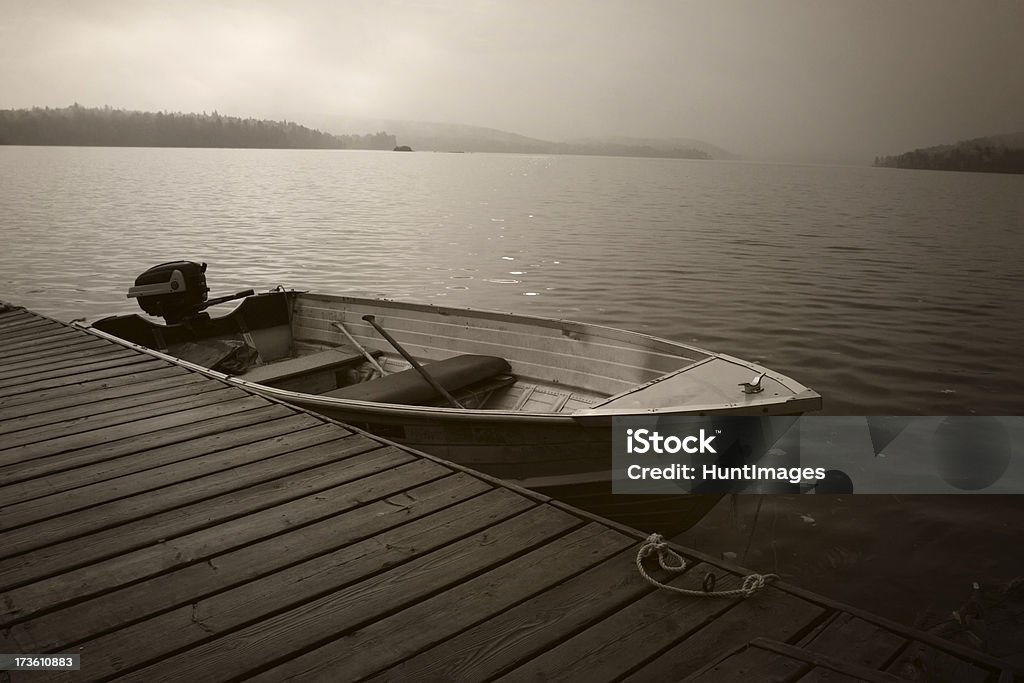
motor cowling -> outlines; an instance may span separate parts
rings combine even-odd
[[[188,261],[174,261],[153,266],[138,276],[127,294],[128,298],[136,298],[140,307],[149,315],[163,317],[167,324],[175,324],[198,315],[206,306],[209,289],[205,275],[207,264]]]

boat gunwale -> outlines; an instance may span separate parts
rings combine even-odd
[[[792,396],[734,403],[670,406],[642,409],[617,409],[585,408],[570,413],[530,412],[510,410],[461,409],[448,407],[389,404],[331,397],[270,387],[201,366],[160,351],[134,343],[93,327],[88,323],[72,322],[72,325],[105,339],[256,393],[292,403],[344,411],[351,411],[384,417],[486,422],[523,422],[546,425],[603,423],[615,417],[662,415],[738,415],[755,413],[759,416],[803,413],[821,408],[821,396],[795,380],[745,360],[639,332],[597,324],[488,310],[451,307],[340,295],[318,294],[293,289],[285,291],[289,294],[363,305],[376,305],[442,315],[452,314],[509,321],[539,322],[550,328],[565,330],[568,324],[582,331],[588,329],[614,333],[614,336],[639,338],[672,348],[680,348],[705,354],[706,358],[660,376],[650,382],[656,382],[716,358],[739,364],[775,380],[793,392]],[[649,383],[639,383],[637,389]]]

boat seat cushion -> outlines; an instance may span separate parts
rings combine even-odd
[[[326,392],[325,396],[371,402],[412,405],[421,405],[434,402],[439,398],[433,388],[414,368],[369,381]],[[509,363],[500,357],[477,355],[462,355],[423,365],[437,382],[449,392],[455,392],[471,385],[512,371]]]

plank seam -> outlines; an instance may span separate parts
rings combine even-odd
[[[156,516],[183,510],[189,507],[198,505],[251,488],[298,476],[325,465],[337,463],[357,455],[365,455],[383,448],[375,444],[367,449],[348,454],[336,460],[314,463],[303,469],[292,472],[282,476],[274,476],[262,481],[226,491],[201,499],[168,508],[152,511],[139,517],[127,520],[118,521],[107,526],[87,531],[23,551],[1,557],[4,562],[48,548],[87,537],[93,534],[112,530],[125,525],[139,523]],[[299,496],[278,502],[274,504],[244,512],[177,535],[164,537],[163,542],[170,541],[181,536],[224,523],[251,514],[273,508],[334,487],[329,486],[308,491]],[[36,577],[31,580],[17,585],[36,582],[59,574],[103,561],[153,544],[147,543],[107,556],[102,559],[94,559],[81,565],[69,566],[47,577]],[[321,443],[294,449],[299,450],[312,447],[319,447],[344,439],[329,439]],[[41,520],[9,529],[13,530],[27,527],[46,520]],[[148,491],[127,497],[145,496]],[[373,474],[358,477],[350,481],[357,481]],[[292,451],[274,457],[286,456]],[[76,510],[69,514],[74,514],[83,510]],[[62,514],[48,519],[66,516]]]
[[[290,455],[295,452],[308,448],[317,447],[346,438],[325,434],[323,440],[292,447],[287,450],[269,454],[242,464],[230,465],[201,474],[173,481],[157,487],[141,490],[112,498],[105,498],[96,503],[72,509],[67,509],[52,515],[14,526],[4,527],[4,533],[68,515],[76,515],[107,504],[153,494],[165,489],[205,478],[258,463],[264,463],[275,458]],[[164,467],[170,467],[238,448],[251,447],[254,443],[249,443],[225,447],[214,451],[210,451],[182,460],[164,464],[103,480],[99,480],[71,488],[18,502],[17,505],[52,496],[63,496],[75,490],[99,484],[107,484],[123,477],[133,476]],[[249,484],[240,488],[225,490],[222,495],[271,481],[272,479]],[[98,527],[82,535],[115,527],[127,522],[121,521],[105,527]],[[297,434],[319,428],[321,426],[311,425],[288,434]],[[361,451],[352,453],[336,462],[361,454]],[[128,522],[137,521],[150,515],[146,515],[142,517],[129,519]],[[160,512],[178,509],[183,506],[177,508],[168,508]],[[0,514],[3,514],[5,508],[0,507]],[[70,540],[81,536],[75,536],[63,540]],[[197,499],[196,503],[209,499]],[[294,474],[304,470],[297,470]]]
[[[191,596],[187,599],[139,616],[114,626],[92,632],[87,637],[69,641],[55,648],[49,648],[48,653],[56,653],[103,636],[135,625],[181,608],[189,604],[210,598],[265,578],[365,541],[381,532],[373,531],[366,534],[354,536],[343,544],[329,547],[313,555],[280,565],[261,573],[219,587],[215,590]],[[286,529],[279,533],[258,539],[241,546],[233,547],[159,574],[148,576],[139,581],[122,584],[111,590],[90,596],[88,600],[97,599],[141,582],[149,581],[195,565],[214,561],[223,556],[243,550],[248,547],[284,536],[295,531],[352,513],[356,508],[348,508],[323,518],[314,520]],[[364,505],[370,505],[433,483],[445,478],[460,476],[456,473],[443,473],[426,480],[419,480],[406,487],[366,500]],[[461,504],[467,503],[496,489],[486,489],[438,508],[428,514],[411,521],[421,521]],[[397,531],[410,522],[406,522],[386,529],[386,533]],[[147,666],[166,657],[162,656],[139,666]],[[50,613],[54,610],[32,614],[32,618]],[[76,603],[63,603],[59,609],[64,609]],[[202,643],[194,643],[180,651],[186,650]],[[456,542],[467,536],[460,536],[451,542]],[[365,577],[353,581],[364,581]],[[467,534],[479,533],[475,530]]]
[[[484,567],[473,571],[451,583],[447,583],[440,587],[355,623],[348,627],[344,631],[325,636],[294,651],[271,660],[230,680],[243,681],[257,674],[268,671],[290,660],[301,656],[338,639],[349,633],[354,633],[376,622],[384,620],[414,605],[431,599],[462,583],[469,582],[491,571],[499,565],[510,563],[546,545],[558,542],[571,533],[584,527],[587,523],[577,519],[570,527],[552,536],[520,548],[512,555],[500,560],[492,561]],[[524,510],[504,521],[517,518],[529,511],[544,506],[538,505]],[[484,528],[474,531],[470,535],[481,533],[495,524],[491,524]],[[325,595],[343,588],[336,588]],[[222,637],[224,633],[218,633],[216,637]]]
[[[629,550],[615,552],[586,566],[556,582],[541,588],[504,608],[503,612],[512,610],[528,602],[577,578],[601,564],[624,554],[629,555]],[[621,609],[622,604],[619,603],[596,613],[585,621],[579,628],[568,635],[558,639],[558,645]],[[363,676],[360,680],[371,678],[396,667],[436,647],[437,643],[435,642],[390,663]],[[445,639],[454,639],[484,623],[498,617],[502,613],[495,613],[482,618],[449,635]],[[507,665],[498,673],[484,680],[492,680],[517,667],[524,662],[518,661]],[[625,597],[623,601],[635,601],[653,592],[653,588],[645,585],[645,592],[637,597]],[[539,656],[543,652],[539,650],[529,656],[533,657]],[[556,641],[548,640],[545,645]]]

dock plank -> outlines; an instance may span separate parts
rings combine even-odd
[[[49,439],[45,441],[0,449],[0,467],[22,462],[41,459],[71,451],[80,451],[90,447],[108,444],[168,428],[184,423],[222,416],[236,412],[243,412],[270,406],[269,402],[260,397],[244,394],[221,403],[193,408],[184,408],[178,404],[173,404],[168,408],[157,406],[148,406],[146,412],[127,422],[80,433]]]
[[[103,442],[84,448],[8,466],[0,466],[0,487],[22,482],[96,463],[173,444],[181,443],[183,448],[194,448],[193,439],[226,431],[244,426],[252,426],[290,414],[287,408],[279,405],[268,405],[261,408],[252,409],[246,406],[241,410],[228,411],[206,408],[185,416],[191,423],[181,421],[145,434],[108,443]],[[172,414],[180,418],[186,411]]]
[[[3,344],[5,348],[9,348],[24,341],[41,339],[56,332],[65,332],[66,328],[58,323],[45,321],[41,322],[30,323],[22,326],[0,329],[0,344]]]
[[[530,507],[530,502],[502,491],[495,491],[485,502],[436,513],[382,533],[379,537],[365,540],[198,601],[76,647],[99,658],[100,673],[112,671],[123,672],[143,666],[150,667],[133,675],[138,680],[156,679],[158,670],[173,676],[177,666],[165,656],[188,646],[212,646],[218,634],[235,632],[245,636],[246,628],[277,615],[285,615],[302,604],[346,591],[357,592],[360,586],[365,592],[368,575],[387,571],[399,572],[455,543],[466,542],[468,536],[521,514]],[[210,668],[197,675],[199,679],[212,677]],[[231,670],[222,665],[212,671]],[[358,611],[349,610],[349,618],[356,616]]]
[[[735,647],[759,636],[767,635],[780,640],[787,640],[797,635],[826,613],[826,609],[776,589],[768,588],[753,599],[744,599],[734,603],[730,608],[634,672],[627,680],[633,681],[650,680],[676,672],[695,670],[712,660],[724,649]]]
[[[429,554],[273,616],[257,621],[235,633],[229,641],[218,638],[129,675],[126,680],[150,681],[179,680],[181,676],[197,681],[212,680],[211,672],[228,669],[251,672],[315,646],[325,640],[465,580],[478,571],[507,561],[566,533],[581,524],[579,519],[550,507],[537,507],[463,540],[448,544]],[[221,632],[220,623],[224,610],[202,613],[200,619],[215,632]],[[286,587],[295,587],[296,581],[289,581],[263,593],[269,601]]]
[[[54,322],[43,318],[41,318],[24,310],[10,311],[0,313],[0,326],[7,328],[30,323],[37,324]]]
[[[829,682],[848,683],[854,681],[869,683],[896,683],[902,679],[870,667],[866,667],[766,638],[757,638],[727,654],[718,660],[685,678],[685,683],[714,683],[739,680],[760,683],[780,683],[784,681],[798,681],[802,683]]]
[[[39,380],[0,388],[0,397],[6,397],[35,392],[39,390],[51,389],[93,380],[104,379],[141,372],[148,370],[168,367],[169,363],[155,358],[135,358],[130,365],[119,365],[109,368],[67,376]]]
[[[0,453],[0,462],[5,464],[5,455],[15,447],[41,445],[46,442],[107,428],[132,423],[138,420],[180,411],[186,409],[194,409],[240,399],[246,399],[250,396],[236,387],[222,386],[218,387],[210,384],[193,388],[184,394],[146,401],[105,413],[88,415],[18,430],[17,420],[12,434],[8,432],[3,438],[4,449]],[[14,462],[20,461],[16,456]]]
[[[445,515],[431,518],[431,525],[443,525],[453,520],[486,514],[507,492],[492,490],[486,483],[459,472],[423,485],[408,481],[412,487],[349,511],[340,510],[334,515],[302,527],[296,527],[283,535],[220,554],[170,573],[124,587],[11,627],[8,632],[23,651],[49,651],[87,640],[95,634],[116,629],[171,609],[329,553],[441,510],[451,508]]]
[[[548,544],[448,590],[375,622],[255,676],[251,680],[273,681],[294,678],[362,678],[389,666],[432,645],[440,643],[462,630],[506,610],[520,602],[546,590],[610,557],[634,543],[632,539],[598,524],[592,524],[565,536],[558,544]]]
[[[33,680],[280,680],[284,678],[340,680],[675,680],[698,674],[711,681],[738,675],[788,681],[885,681],[955,675],[958,680],[1012,681],[1022,673],[1004,663],[781,582],[745,600],[683,597],[648,585],[635,571],[635,553],[645,535],[467,469],[393,444],[238,387],[222,376],[194,371],[105,337],[16,308],[0,306],[0,652],[77,652],[84,656],[80,672],[35,672]],[[716,573],[720,589],[739,582],[741,568],[680,548],[691,566],[668,581],[697,588],[707,570]]]
[[[12,505],[73,489],[101,485],[110,486],[105,495],[108,500],[116,498],[124,481],[105,483],[117,479],[216,453],[239,446],[254,444],[254,448],[263,449],[268,443],[293,432],[298,432],[322,424],[310,415],[293,414],[197,438],[184,445],[174,444],[91,464],[0,488],[0,499],[8,505]]]
[[[1,358],[12,360],[26,353],[33,353],[43,350],[48,350],[61,347],[78,342],[80,338],[75,330],[67,329],[56,329],[52,331],[44,332],[28,340],[17,341],[10,344],[4,344]]]
[[[219,543],[231,547],[280,532],[284,528],[328,515],[331,504],[345,504],[353,498],[368,495],[381,486],[391,486],[393,478],[412,477],[422,472],[434,479],[444,474],[433,463],[416,461],[392,449],[378,449],[367,457],[333,466],[329,464],[135,521],[0,561],[0,586],[19,586],[18,599],[8,598],[0,612],[0,625],[58,604],[104,591],[120,583],[138,580],[154,573],[159,573],[208,551],[209,546]]]
[[[915,642],[909,645],[885,670],[902,679],[934,681],[938,682],[947,681],[959,683],[980,683],[994,679],[994,672],[980,667],[967,660],[924,643]]]
[[[64,338],[77,337],[74,331],[62,325],[55,323],[41,323],[27,328],[19,328],[12,330],[6,330],[4,334],[0,335],[0,339],[6,352],[13,355],[26,346],[30,346],[35,343],[46,343],[58,338]]]
[[[806,639],[801,645],[807,650],[827,655],[842,656],[843,660],[874,669],[882,667],[907,645],[907,639],[889,630],[868,622],[848,613],[840,613],[836,617]]]
[[[121,398],[83,404],[49,410],[41,410],[34,404],[31,410],[10,409],[8,414],[4,415],[5,411],[0,410],[0,434],[9,434],[33,428],[86,418],[130,408],[134,408],[164,400],[189,396],[225,388],[227,386],[206,382],[184,382],[174,379],[162,388]]]
[[[329,426],[321,425],[309,429],[293,431],[276,438],[154,468],[135,474],[79,487],[72,490],[0,508],[1,527],[11,532],[7,535],[13,548],[41,547],[62,540],[150,514],[154,511],[178,506],[222,492],[258,483],[321,461],[321,452],[308,448],[339,440],[339,434]],[[347,447],[333,443],[329,451],[353,455],[379,447],[375,442],[354,436],[355,441]],[[53,517],[59,517],[75,512],[72,524],[60,523],[57,534],[45,532],[38,523]],[[289,456],[285,462],[275,459],[285,455]],[[19,527],[33,525],[19,534]]]
[[[489,680],[521,662],[532,658],[542,651],[647,594],[653,592],[653,588],[621,569],[634,561],[636,550],[632,549],[616,555],[593,568],[556,586],[529,600],[451,638],[372,677],[372,681],[420,681]]]
[[[100,349],[107,350],[118,347],[110,342],[100,339],[89,337],[77,339],[61,348],[56,350],[47,348],[41,348],[29,353],[22,353],[9,357],[0,354],[0,368],[4,368],[18,366],[31,361],[44,360],[55,357],[60,354],[81,353]]]
[[[19,418],[36,417],[43,423],[51,417],[46,414],[55,411],[66,411],[56,419],[70,418],[103,412],[107,409],[116,409],[145,399],[144,394],[169,389],[193,390],[190,385],[197,384],[211,385],[207,379],[197,374],[175,374],[152,380],[143,379],[139,382],[94,390],[84,394],[68,392],[45,399],[0,408],[0,427],[6,428],[7,423]]]
[[[88,358],[59,367],[49,364],[45,366],[35,366],[12,371],[5,376],[0,378],[0,390],[4,390],[21,385],[44,380],[70,376],[79,376],[84,373],[97,371],[112,368],[124,368],[136,363],[151,362],[151,360],[136,354],[127,354],[123,352],[109,354],[99,358]]]
[[[22,369],[36,367],[44,365],[53,365],[105,355],[138,353],[134,350],[122,347],[105,340],[86,338],[79,341],[77,346],[70,349],[47,353],[39,357],[17,361],[0,365],[0,370],[5,373],[18,371]]]
[[[152,369],[147,369],[110,378],[104,378],[92,381],[86,381],[42,391],[36,391],[4,397],[0,397],[0,408],[6,408],[29,405],[55,399],[67,400],[77,397],[87,399],[91,393],[172,377],[184,378],[190,373],[182,368],[171,365]]]
[[[162,654],[180,649],[182,644],[211,642],[213,635],[230,631],[295,606],[356,584],[375,572],[399,568],[406,563],[425,556],[478,531],[520,513],[531,507],[531,502],[502,492],[496,501],[491,498],[483,516],[463,514],[458,510],[413,521],[389,532],[289,568],[284,572],[236,588],[159,617],[128,631],[115,632],[99,641],[82,645],[83,651],[114,654],[116,658],[108,661],[120,669],[127,669],[138,663],[151,663]],[[153,643],[141,651],[129,651],[132,642]]]

